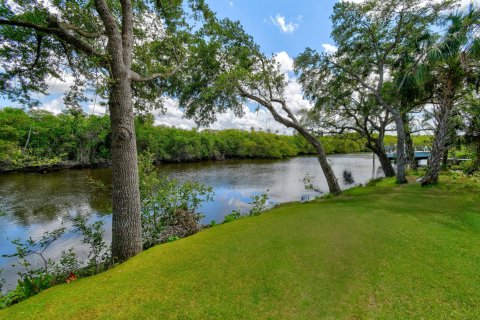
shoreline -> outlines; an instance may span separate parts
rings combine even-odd
[[[58,163],[36,166],[28,166],[16,168],[0,168],[0,174],[27,173],[45,173],[71,169],[89,169],[106,168],[111,167],[111,160],[106,160],[95,163],[81,163],[73,161],[66,161]],[[212,159],[203,159],[181,160],[176,161],[170,160],[155,161],[154,165],[169,164],[196,163],[209,161],[214,162],[219,162],[233,160],[277,160],[288,159],[303,156],[315,156],[315,153],[300,153],[294,156],[288,156],[279,158],[263,157],[224,157]],[[341,154],[339,153],[333,153],[328,155]]]

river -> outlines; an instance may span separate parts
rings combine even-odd
[[[101,220],[105,222],[105,239],[110,242],[111,236],[110,194],[93,186],[92,181],[102,181],[106,186],[111,182],[111,169],[82,169],[80,170],[64,170],[45,174],[19,173],[0,175],[0,254],[13,253],[15,248],[10,241],[14,239],[38,239],[46,231],[55,229],[64,225],[68,230],[71,225],[70,219],[79,214],[89,217],[90,221]],[[208,224],[213,220],[221,223],[224,217],[233,210],[248,211],[251,196],[267,192],[269,198],[268,205],[284,202],[315,198],[319,192],[305,190],[303,179],[307,174],[312,177],[313,184],[324,192],[328,191],[326,181],[315,157],[306,156],[280,160],[237,160],[174,164],[165,164],[158,167],[159,174],[166,175],[182,181],[195,181],[211,186],[214,192],[214,201],[204,204],[199,211],[205,216],[201,223]],[[329,155],[329,160],[342,188],[365,183],[373,177],[379,177],[383,174],[377,160],[375,168],[372,168],[372,154],[367,154]],[[61,252],[73,246],[80,256],[85,255],[85,250],[79,242],[79,238],[71,232],[67,233],[50,247],[46,255],[55,259]],[[16,283],[18,269],[12,266],[16,259],[0,257],[0,269],[4,270],[0,276],[6,280],[3,290],[12,289]],[[343,180],[344,169],[351,171],[355,184],[346,184]]]

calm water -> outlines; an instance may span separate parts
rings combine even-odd
[[[0,253],[11,253],[15,251],[9,240],[14,239],[39,238],[45,231],[52,230],[63,225],[68,229],[71,225],[69,220],[78,214],[86,215],[93,221],[101,219],[105,221],[106,240],[110,242],[110,195],[104,191],[100,191],[92,185],[92,180],[100,180],[108,185],[112,179],[110,169],[84,169],[82,170],[65,170],[52,173],[40,174],[23,173],[0,175],[0,232]],[[206,203],[199,211],[206,216],[201,223],[207,224],[214,220],[221,223],[224,216],[234,210],[247,211],[251,197],[268,191],[269,205],[281,202],[296,201],[315,197],[319,193],[305,190],[303,180],[306,174],[313,176],[313,184],[323,191],[328,191],[324,176],[315,157],[298,157],[285,160],[274,161],[268,160],[254,160],[207,162],[184,164],[169,164],[158,166],[159,173],[183,181],[192,180],[212,186],[215,193],[213,202]],[[329,159],[342,187],[350,187],[343,182],[343,170],[351,171],[356,184],[367,182],[373,175],[377,177],[383,174],[376,160],[376,167],[372,169],[372,154],[331,155]],[[77,235],[68,232],[48,250],[48,256],[55,259],[61,251],[73,247],[81,255],[85,254],[85,249],[80,245]],[[4,269],[2,276],[8,281],[3,290],[12,288],[16,283],[16,269],[11,266],[15,259],[0,257],[0,269]]]

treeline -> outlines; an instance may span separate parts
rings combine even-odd
[[[289,136],[260,131],[246,131],[234,129],[220,130],[187,130],[154,125],[154,118],[150,115],[136,117],[137,147],[140,153],[147,151],[153,153],[155,162],[182,162],[206,160],[265,158],[274,159],[296,156],[302,154],[315,154],[313,147],[302,137],[297,135]],[[327,154],[358,152],[364,151],[362,141],[355,141],[346,136],[323,137]]]
[[[108,116],[87,115],[81,111],[69,110],[57,115],[44,110],[31,110],[27,112],[18,108],[2,108],[0,112],[0,169],[5,170],[63,164],[85,166],[92,166],[108,164],[110,159],[110,124]],[[154,125],[154,118],[150,115],[136,116],[135,122],[138,148],[139,153],[148,152],[153,155],[155,162],[183,162],[209,160],[262,158],[275,159],[315,153],[311,145],[302,137],[298,135],[289,136],[257,131],[245,131],[233,129],[217,131],[208,129],[201,131],[193,129],[189,130]],[[365,141],[352,133],[335,136],[320,137],[327,154],[360,152],[365,151]],[[385,137],[386,145],[394,143],[394,137]],[[421,144],[428,138],[419,136],[414,138]]]

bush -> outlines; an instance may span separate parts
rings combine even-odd
[[[172,237],[184,237],[193,234],[199,230],[199,221],[203,216],[197,211],[200,205],[204,202],[213,200],[213,193],[212,188],[195,182],[180,183],[173,179],[159,176],[152,163],[153,156],[150,154],[145,154],[139,157],[140,187],[142,207],[141,211],[142,217],[142,225],[143,247],[146,249],[157,244],[165,242]]]
[[[226,223],[231,222],[240,218],[241,217],[241,213],[239,211],[235,210],[232,211],[232,212],[224,217],[224,219],[223,223]]]

